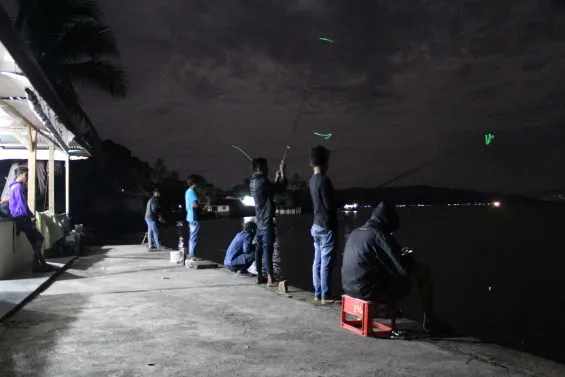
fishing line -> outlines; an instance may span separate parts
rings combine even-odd
[[[297,114],[293,122],[292,130],[289,141],[285,148],[284,154],[282,160],[284,162],[286,158],[288,151],[291,147],[291,143],[292,141],[301,117],[307,96],[311,91],[309,88],[311,85],[314,69],[313,71],[312,62],[316,55],[314,54],[311,59],[309,65],[309,73],[305,88],[303,89],[301,99],[299,105]],[[325,42],[334,43],[334,41],[328,38],[323,37],[319,37],[318,40]]]

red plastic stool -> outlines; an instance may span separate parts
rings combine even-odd
[[[357,299],[343,294],[342,299],[341,326],[342,327],[360,335],[368,337],[371,336],[392,336],[396,330],[396,314],[394,308],[392,308],[391,313],[390,326],[385,325],[378,322],[373,318],[377,304],[373,302]],[[353,320],[347,319],[348,314],[357,318]]]

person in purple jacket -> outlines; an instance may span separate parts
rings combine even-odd
[[[39,231],[35,225],[35,217],[29,208],[24,193],[24,185],[27,184],[28,176],[28,168],[24,166],[20,166],[15,169],[15,180],[9,186],[10,190],[9,205],[10,213],[16,224],[16,231],[18,235],[21,231],[25,233],[33,249],[34,254],[33,267],[33,272],[43,272],[51,270],[50,266],[46,262],[41,251],[44,239],[43,235]]]

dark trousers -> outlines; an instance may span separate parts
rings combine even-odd
[[[275,231],[275,225],[268,225],[258,228],[256,236],[256,240],[255,257],[256,267],[258,276],[262,276],[262,265],[264,261],[267,274],[273,276],[273,259],[274,245],[276,236]]]

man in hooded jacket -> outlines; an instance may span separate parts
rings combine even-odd
[[[394,206],[381,201],[373,212],[369,220],[362,226],[352,231],[346,243],[343,258],[342,271],[342,287],[345,294],[355,298],[381,303],[394,303],[407,295],[410,291],[411,284],[417,284],[421,298],[424,313],[423,330],[430,331],[433,320],[433,286],[430,272],[428,268],[415,260],[406,248],[402,249],[392,234],[399,228],[399,218]]]

